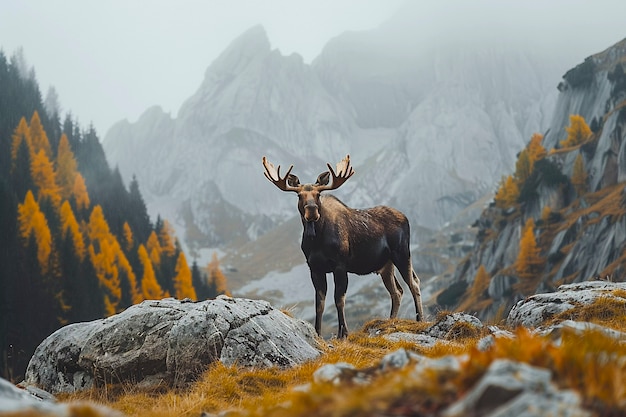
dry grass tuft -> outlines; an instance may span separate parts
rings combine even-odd
[[[389,334],[397,332],[416,333],[426,330],[432,323],[422,321],[418,322],[414,320],[406,319],[394,319],[373,319],[364,324],[362,332],[373,334]]]
[[[598,298],[591,304],[577,306],[577,307],[560,313],[552,317],[545,325],[551,325],[567,320],[581,321],[590,322],[601,325],[620,331],[626,332],[626,301],[626,290],[619,290]]]

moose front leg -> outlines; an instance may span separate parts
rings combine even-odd
[[[315,329],[318,335],[321,336],[321,331],[322,319],[325,305],[325,301],[327,290],[327,285],[326,274],[322,273],[316,273],[311,270],[311,277],[313,285],[315,289],[315,308],[316,314],[315,325]]]
[[[345,318],[345,301],[348,284],[347,272],[344,270],[334,270],[334,277],[335,289],[334,296],[338,319],[338,331],[337,338],[344,338],[348,336],[348,330]]]

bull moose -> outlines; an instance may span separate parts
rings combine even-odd
[[[410,290],[414,300],[417,322],[424,319],[418,278],[412,267],[410,249],[410,229],[408,220],[404,214],[393,208],[381,206],[361,210],[348,207],[335,196],[320,193],[338,188],[355,173],[350,164],[350,159],[348,155],[336,165],[336,173],[328,163],[328,170],[320,174],[314,184],[301,184],[297,176],[291,174],[292,164],[284,177],[280,177],[280,164],[277,168],[263,156],[262,162],[265,169],[264,175],[281,190],[298,193],[298,209],[304,227],[301,246],[310,270],[312,283],[315,289],[315,305],[316,309],[315,330],[320,335],[327,288],[326,274],[332,272],[334,276],[334,296],[338,319],[338,338],[345,338],[348,334],[344,310],[348,279],[347,272],[363,275],[375,272],[381,275],[384,284],[391,297],[391,319],[397,316],[403,289],[395,277],[394,265],[399,271]]]

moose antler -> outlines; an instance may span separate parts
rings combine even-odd
[[[299,192],[301,187],[293,187],[288,184],[287,181],[293,167],[292,164],[283,178],[280,177],[280,165],[276,168],[273,164],[269,162],[265,156],[263,156],[262,161],[265,170],[264,174],[266,178],[276,185],[277,187],[283,191]]]
[[[348,155],[336,164],[336,174],[330,164],[327,163],[327,167],[328,167],[332,176],[332,182],[330,185],[322,186],[318,186],[318,190],[322,191],[325,190],[333,190],[338,188],[350,178],[355,172],[350,165],[350,156]]]

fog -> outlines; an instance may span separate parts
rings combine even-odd
[[[375,28],[383,24],[389,39],[382,43],[388,47],[390,41],[397,46],[396,54],[403,54],[404,48],[443,47],[451,43],[496,40],[516,48],[520,45],[570,51],[570,60],[563,63],[564,71],[591,54],[603,50],[626,36],[623,21],[626,11],[626,2],[618,0],[582,1],[488,1],[484,0],[462,1],[344,0],[304,0],[154,1],[97,1],[65,0],[61,2],[42,0],[3,0],[0,16],[0,47],[8,57],[21,46],[28,63],[33,66],[44,97],[50,85],[56,87],[63,113],[71,111],[83,126],[92,121],[102,138],[113,123],[124,118],[134,122],[149,106],[158,105],[175,117],[183,101],[194,93],[200,84],[206,69],[234,38],[256,24],[264,25],[272,46],[284,54],[299,53],[307,63],[313,61],[328,41],[346,31],[361,31]]]

